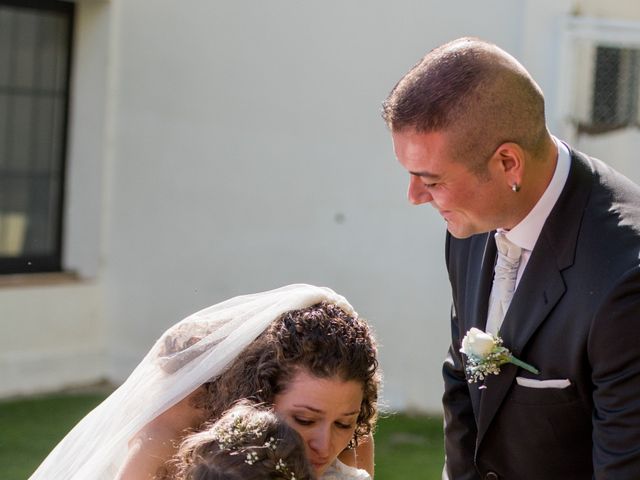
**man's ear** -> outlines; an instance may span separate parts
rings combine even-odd
[[[524,171],[525,159],[525,152],[517,143],[511,142],[505,142],[498,147],[493,155],[498,164],[498,168],[504,175],[509,185],[521,185]]]

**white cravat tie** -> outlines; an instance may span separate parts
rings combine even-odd
[[[489,301],[489,307],[486,328],[486,332],[496,335],[499,330],[513,296],[516,286],[516,280],[522,249],[508,240],[503,233],[496,233],[495,238],[498,254],[498,258],[495,266],[493,283]]]

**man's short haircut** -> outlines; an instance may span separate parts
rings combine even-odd
[[[518,61],[495,45],[475,38],[465,37],[450,42],[431,51],[408,72],[395,86],[383,104],[382,115],[390,130],[397,133],[410,128],[423,133],[445,131],[451,133],[455,144],[451,154],[453,159],[466,163],[471,169],[481,172],[497,147],[506,141],[515,142],[528,151],[537,153],[546,135],[544,98],[540,88]]]

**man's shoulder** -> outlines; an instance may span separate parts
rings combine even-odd
[[[575,257],[586,259],[585,263],[593,266],[599,264],[607,266],[607,274],[616,275],[630,266],[638,264],[638,246],[640,242],[640,187],[625,176],[600,159],[588,156],[583,153],[572,150],[572,167],[575,171],[573,177],[581,177],[568,183],[568,189],[553,218],[549,219],[548,237],[556,239],[556,246],[564,243],[574,229],[571,225],[575,223],[576,246]]]
[[[640,186],[625,175],[616,169],[604,160],[589,155],[573,148],[569,146],[571,156],[572,170],[579,176],[588,176],[595,180],[594,185],[598,188],[610,192],[615,196],[630,196],[635,200],[640,199]]]
[[[619,228],[623,224],[637,226],[636,230],[640,229],[640,186],[608,164],[604,161],[572,149],[572,168],[575,172],[575,177],[582,177],[582,180],[572,183],[572,191],[567,193],[574,194],[576,189],[588,188],[584,177],[588,177],[588,187],[591,191],[584,209],[596,216],[598,222],[605,223],[605,217],[614,217],[613,227]]]

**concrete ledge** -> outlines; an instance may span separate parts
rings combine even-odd
[[[21,288],[26,287],[35,287],[66,284],[72,284],[81,283],[81,279],[75,273],[69,272],[54,272],[50,273],[18,274],[0,275],[0,288],[13,287]]]

